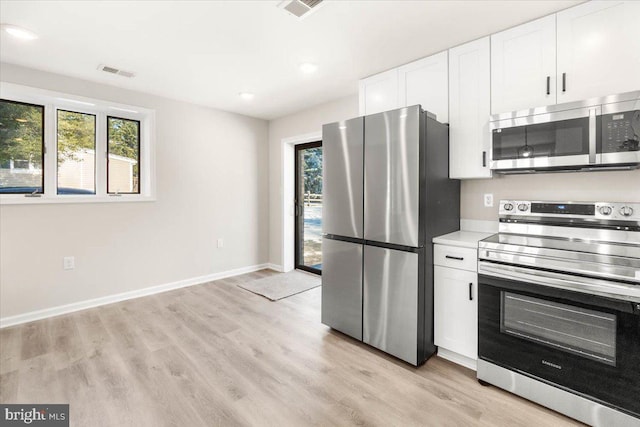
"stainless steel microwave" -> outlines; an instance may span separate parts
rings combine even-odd
[[[493,115],[490,120],[491,141],[490,164],[491,169],[498,173],[526,173],[531,172],[624,169],[634,169],[640,167],[640,90],[622,94],[565,104],[549,106]]]

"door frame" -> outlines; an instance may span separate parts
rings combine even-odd
[[[322,140],[297,144],[294,147],[294,232],[294,268],[321,275],[321,270],[316,268],[310,267],[303,264],[304,261],[301,256],[301,249],[303,249],[300,245],[302,235],[299,234],[303,232],[304,228],[300,229],[300,221],[304,222],[304,217],[300,215],[304,207],[304,200],[302,200],[302,210],[298,196],[300,193],[300,185],[298,172],[299,166],[300,168],[299,156],[300,151],[308,149],[322,147]]]

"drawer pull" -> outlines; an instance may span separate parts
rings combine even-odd
[[[446,255],[445,258],[450,259],[461,261],[465,259],[462,257],[453,256],[449,255]]]

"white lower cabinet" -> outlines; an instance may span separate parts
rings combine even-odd
[[[450,265],[434,265],[434,340],[439,349],[437,353],[441,356],[468,367],[474,370],[477,357],[477,275],[474,262],[474,270],[466,270],[455,268]],[[453,254],[450,259],[457,256],[457,248],[440,245],[435,246],[446,252],[450,247]]]

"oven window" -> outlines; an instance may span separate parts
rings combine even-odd
[[[589,154],[589,118],[579,118],[554,122],[522,126],[493,130],[492,134],[493,144],[493,160],[514,159],[522,159],[538,157],[552,157]]]
[[[502,291],[501,332],[510,335],[555,348],[613,366],[616,366],[616,342],[617,320],[615,315],[509,292]]]

